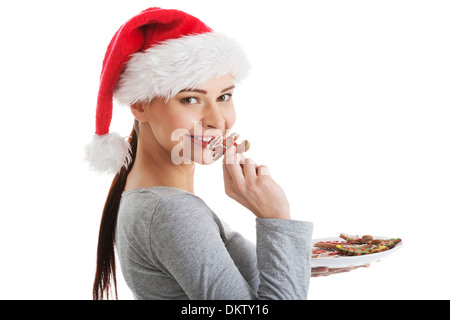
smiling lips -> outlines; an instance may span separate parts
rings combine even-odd
[[[190,137],[194,144],[196,144],[200,146],[202,146],[202,148],[206,148],[206,147],[210,141],[211,141],[216,137],[212,136],[193,136],[191,135]]]

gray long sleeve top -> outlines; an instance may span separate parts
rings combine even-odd
[[[256,246],[247,240],[240,234],[229,229],[199,197],[180,189],[165,187],[153,187],[122,192],[116,231],[116,248],[124,278],[136,299],[211,299],[218,300],[235,299],[307,299],[310,276],[312,222],[276,219],[264,219],[256,218]]]

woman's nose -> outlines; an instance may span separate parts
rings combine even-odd
[[[208,128],[217,129],[223,131],[224,131],[226,121],[224,116],[219,107],[216,103],[211,103],[205,108],[205,112],[204,112],[202,121],[204,126]]]

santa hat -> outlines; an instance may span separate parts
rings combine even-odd
[[[85,147],[86,159],[94,170],[104,173],[116,173],[130,162],[129,143],[120,134],[109,132],[113,108],[113,96],[119,104],[128,105],[138,101],[149,101],[156,97],[172,98],[180,91],[187,88],[191,89],[211,79],[228,74],[232,74],[237,82],[247,74],[248,63],[244,53],[236,42],[225,35],[215,32],[198,19],[181,11],[156,8],[149,8],[131,19],[119,28],[109,45],[103,63],[97,103],[95,134],[92,141]]]

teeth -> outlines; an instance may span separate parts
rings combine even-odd
[[[211,137],[204,137],[192,136],[193,138],[200,141],[209,142],[211,139]]]

